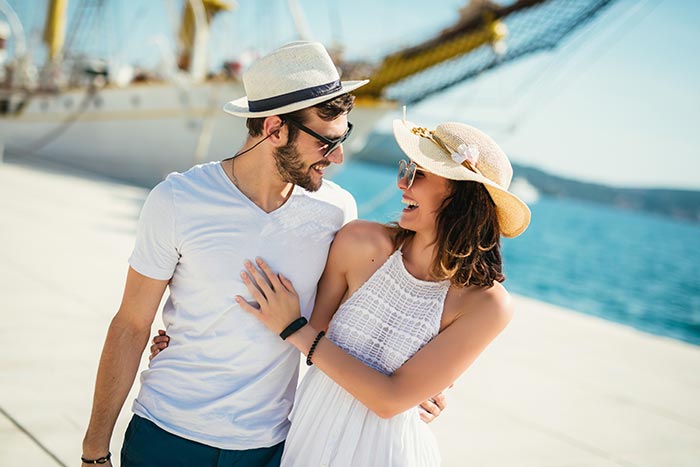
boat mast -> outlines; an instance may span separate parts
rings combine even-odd
[[[297,0],[288,0],[288,7],[290,11],[295,28],[300,39],[305,41],[312,40],[309,28],[306,21],[301,8]]]
[[[229,11],[233,9],[233,5],[223,0],[186,0],[179,33],[180,49],[181,51],[178,58],[178,67],[184,71],[188,71],[195,82],[205,80],[207,73],[207,62],[209,39],[209,26],[214,16],[222,10]]]
[[[68,0],[50,0],[48,7],[47,18],[45,25],[43,38],[48,50],[48,61],[53,64],[59,63],[60,59],[65,37],[66,18],[65,17]]]

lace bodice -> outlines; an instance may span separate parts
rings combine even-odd
[[[330,322],[327,337],[337,345],[367,365],[386,374],[391,374],[433,338],[438,333],[445,299],[449,286],[449,281],[431,282],[417,279],[406,270],[400,248],[393,253],[381,267],[345,302],[341,305]]]

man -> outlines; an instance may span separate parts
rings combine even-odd
[[[299,42],[286,45],[255,62],[243,76],[247,96],[227,104],[223,110],[246,118],[249,135],[242,149],[230,160],[199,165],[182,174],[173,174],[154,188],[144,204],[121,305],[110,326],[100,362],[91,419],[83,444],[83,465],[103,461],[108,455],[110,438],[117,417],[133,381],[159,302],[168,285],[171,292],[162,314],[172,340],[167,351],[159,355],[141,375],[141,389],[133,407],[134,414],[125,435],[122,456],[123,466],[219,465],[268,466],[279,465],[298,376],[298,352],[241,310],[234,300],[235,295],[249,296],[240,275],[245,259],[261,256],[296,285],[306,317],[312,310],[316,286],[335,232],[345,223],[356,217],[356,203],[350,194],[322,177],[329,164],[343,162],[342,143],[352,131],[346,115],[354,105],[350,92],[368,81],[340,82],[338,72],[324,48],[319,43]]]

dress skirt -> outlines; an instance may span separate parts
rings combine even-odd
[[[439,466],[441,461],[437,443],[428,425],[422,421],[417,408],[413,408],[388,419],[383,420],[314,366],[303,379],[297,391],[293,410],[290,416],[291,428],[286,441],[281,466],[288,467],[330,466],[335,467],[426,467]]]

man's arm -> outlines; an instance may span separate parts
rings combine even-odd
[[[148,341],[151,325],[169,280],[155,280],[140,274],[130,267],[127,276],[124,293],[120,307],[109,327],[98,369],[91,415],[87,431],[83,441],[83,458],[96,459],[106,455],[109,450],[110,441],[117,418],[134,381],[143,351]]]

